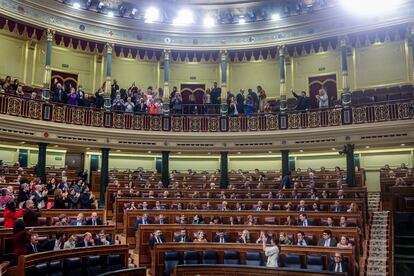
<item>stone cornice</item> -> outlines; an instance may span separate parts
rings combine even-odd
[[[412,0],[408,0],[396,11],[384,16],[378,16],[374,19],[350,18],[350,15],[337,8],[331,8],[306,15],[286,18],[282,21],[274,22],[260,22],[241,26],[235,24],[225,25],[208,32],[200,26],[195,26],[190,29],[162,24],[150,24],[140,23],[135,20],[124,18],[109,18],[100,14],[82,10],[78,11],[56,1],[38,0],[0,0],[0,13],[13,19],[28,23],[45,29],[51,28],[61,33],[90,40],[106,42],[124,46],[165,49],[207,50],[234,49],[244,49],[270,47],[283,44],[293,44],[369,30],[403,24],[413,23],[414,5]]]
[[[70,147],[89,148],[107,147],[132,151],[161,150],[165,149],[186,152],[201,152],[227,150],[234,152],[240,151],[247,152],[259,152],[284,149],[297,150],[301,149],[308,150],[317,150],[340,146],[346,143],[354,143],[360,146],[393,146],[403,143],[410,144],[414,139],[414,120],[404,120],[400,121],[371,123],[368,128],[366,124],[332,127],[291,130],[236,133],[177,133],[153,131],[137,131],[107,128],[102,128],[49,122],[27,119],[6,115],[0,115],[1,139],[15,141],[23,141],[35,143],[44,142]],[[385,136],[390,136],[379,139],[367,139],[366,136]],[[242,144],[246,146],[237,146]]]

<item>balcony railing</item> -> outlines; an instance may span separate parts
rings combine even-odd
[[[267,131],[329,127],[356,124],[361,124],[414,119],[413,110],[414,104],[413,100],[398,101],[379,103],[369,105],[353,106],[349,108],[333,108],[322,110],[294,111],[259,114],[241,115],[197,114],[187,114],[183,115],[173,114],[165,115],[159,114],[155,115],[149,114],[105,111],[105,110],[58,104],[18,97],[2,93],[0,97],[0,114],[45,121],[78,125],[144,131],[194,132],[234,132]]]

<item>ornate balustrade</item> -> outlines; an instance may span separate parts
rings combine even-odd
[[[390,121],[413,119],[414,115],[413,109],[414,101],[404,101],[380,103],[370,105],[356,106],[348,108],[333,108],[322,110],[311,110],[303,112],[293,112],[247,115],[230,116],[210,115],[172,115],[166,116],[162,115],[140,114],[107,111],[98,109],[50,103],[11,96],[3,93],[0,97],[0,114],[16,116],[26,118],[53,122],[87,126],[134,130],[145,131],[192,132],[234,132],[267,131],[329,127]]]

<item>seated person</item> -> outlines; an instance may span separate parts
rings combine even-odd
[[[292,245],[292,241],[288,238],[286,233],[284,232],[280,232],[279,237],[279,244],[282,245]]]
[[[84,238],[76,244],[76,247],[87,247],[94,246],[95,244],[95,242],[93,238],[92,239],[92,234],[90,232],[86,232],[84,235]]]
[[[86,221],[85,220],[84,215],[83,213],[79,213],[77,216],[76,220],[72,220],[70,223],[70,225],[79,226],[86,225]]]
[[[340,272],[344,273],[348,272],[348,264],[343,259],[341,253],[335,253],[335,255],[334,260],[330,261],[328,268],[329,271],[334,272]]]
[[[301,231],[297,233],[297,244],[295,245],[302,246],[307,246],[309,245],[309,241],[305,236],[304,232]]]
[[[38,236],[37,234],[32,234],[30,238],[30,243],[26,245],[27,254],[32,254],[36,253],[41,252],[39,245]]]
[[[260,244],[264,242],[262,241],[266,241],[266,243],[270,242],[269,236],[266,232],[262,231],[261,230],[259,237],[256,241],[256,244]]]
[[[195,233],[195,238],[193,240],[194,243],[206,243],[208,242],[206,238],[205,237],[205,233],[202,231],[197,231],[199,232]]]
[[[55,224],[55,226],[64,226],[68,225],[68,217],[64,214],[60,214],[58,218],[58,220]]]
[[[71,249],[76,248],[77,238],[75,235],[71,235],[71,236],[64,244],[64,249]]]
[[[104,230],[102,230],[97,236],[96,234],[95,241],[95,245],[99,246],[102,245],[110,245],[111,243],[111,239],[108,237],[107,236]]]
[[[214,236],[213,242],[220,243],[226,243],[230,242],[230,238],[226,235],[225,234],[223,230],[218,230],[215,237]]]
[[[86,222],[86,225],[92,225],[94,226],[99,225],[103,225],[102,221],[98,218],[98,216],[96,212],[93,212],[91,215],[91,219]]]
[[[177,236],[174,241],[177,242],[183,243],[188,242],[192,242],[191,236],[190,238],[187,234],[187,230],[185,229],[181,229],[180,231],[180,235]]]
[[[166,241],[162,234],[161,230],[157,229],[157,231],[156,229],[150,238],[149,241],[149,246],[151,250],[154,249],[155,245],[155,244],[160,243],[165,243]]]
[[[157,218],[155,220],[155,224],[168,224],[168,221],[163,214],[159,214]]]
[[[337,243],[337,247],[340,248],[352,248],[352,244],[349,242],[349,238],[345,236],[341,236],[341,238],[339,242]]]
[[[299,218],[298,225],[301,226],[308,227],[306,226],[311,226],[313,225],[312,222],[307,219],[307,215],[305,213],[301,213],[299,216]]]
[[[328,247],[334,247],[338,244],[337,243],[336,239],[332,237],[332,231],[330,230],[324,230],[322,236],[319,240],[317,245],[319,246]]]
[[[237,243],[242,243],[244,244],[252,242],[250,240],[250,234],[248,230],[246,229],[244,230],[243,230],[239,237],[237,241]]]
[[[202,216],[200,215],[196,215],[193,217],[192,224],[205,224],[205,222]]]
[[[333,217],[328,217],[326,221],[327,222],[322,225],[324,226],[331,227],[335,227],[336,225],[333,219],[331,218]]]
[[[304,200],[300,200],[299,205],[297,207],[297,211],[302,212],[307,211],[308,209],[306,205],[305,206],[305,202]]]
[[[150,219],[147,213],[145,213],[140,217],[139,215],[137,218],[136,223],[135,221],[134,227],[135,231],[137,230],[139,225],[142,224],[152,224],[152,222],[151,217]]]
[[[210,222],[210,224],[215,225],[223,224],[222,223],[222,221],[220,217],[218,216],[213,216],[213,217]]]
[[[341,205],[339,200],[335,200],[334,206],[331,207],[331,211],[334,212],[343,212],[344,210],[342,206]]]
[[[55,235],[55,239],[49,239],[43,243],[41,247],[41,251],[56,251],[60,250],[64,248],[64,244],[66,236],[65,235],[63,232],[57,232]]]

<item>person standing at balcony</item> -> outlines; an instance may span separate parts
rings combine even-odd
[[[129,112],[130,113],[134,111],[135,105],[132,101],[132,99],[133,98],[129,97],[128,96],[127,101],[124,105],[125,109],[125,112]]]
[[[74,87],[73,86],[70,90],[70,92],[67,97],[67,103],[68,105],[77,106],[78,104],[78,94],[77,96],[76,91]]]
[[[117,80],[113,80],[113,82],[111,86],[111,100],[113,101],[115,99],[116,95],[120,88],[117,82]]]
[[[257,113],[259,109],[259,99],[256,93],[250,88],[248,90],[248,96],[246,97],[251,97],[253,106],[253,113]],[[247,100],[246,101],[247,103]]]
[[[329,98],[325,89],[326,88],[323,88],[319,90],[319,94],[315,96],[317,100],[319,105],[319,109],[324,109],[329,108]]]
[[[239,114],[243,114],[244,112],[244,106],[245,98],[244,94],[245,90],[244,89],[240,89],[240,90],[236,97],[237,105],[237,109]]]
[[[267,102],[267,96],[265,90],[259,85],[258,87],[257,85],[257,90],[259,101],[259,111],[260,113],[264,113]]]
[[[217,82],[215,82],[213,83],[213,87],[211,90],[211,102],[214,106],[215,104],[214,109],[217,114],[219,111],[219,106],[217,106],[221,104],[221,94],[222,92],[220,87],[218,87]]]
[[[310,99],[310,98],[306,96],[306,92],[304,91],[301,92],[301,95],[296,94],[294,90],[292,88],[292,91],[291,91],[293,95],[297,100],[296,110],[298,110],[298,111],[310,109],[311,104]]]
[[[53,101],[58,103],[62,103],[65,102],[66,98],[66,93],[64,91],[61,83],[57,82],[56,78],[55,80],[56,84],[53,96]]]
[[[102,88],[99,88],[97,92],[95,94],[95,107],[98,108],[103,108],[104,104],[104,92]]]
[[[173,113],[176,114],[181,114],[182,112],[182,104],[183,100],[180,92],[176,91],[174,95],[171,100]]]

